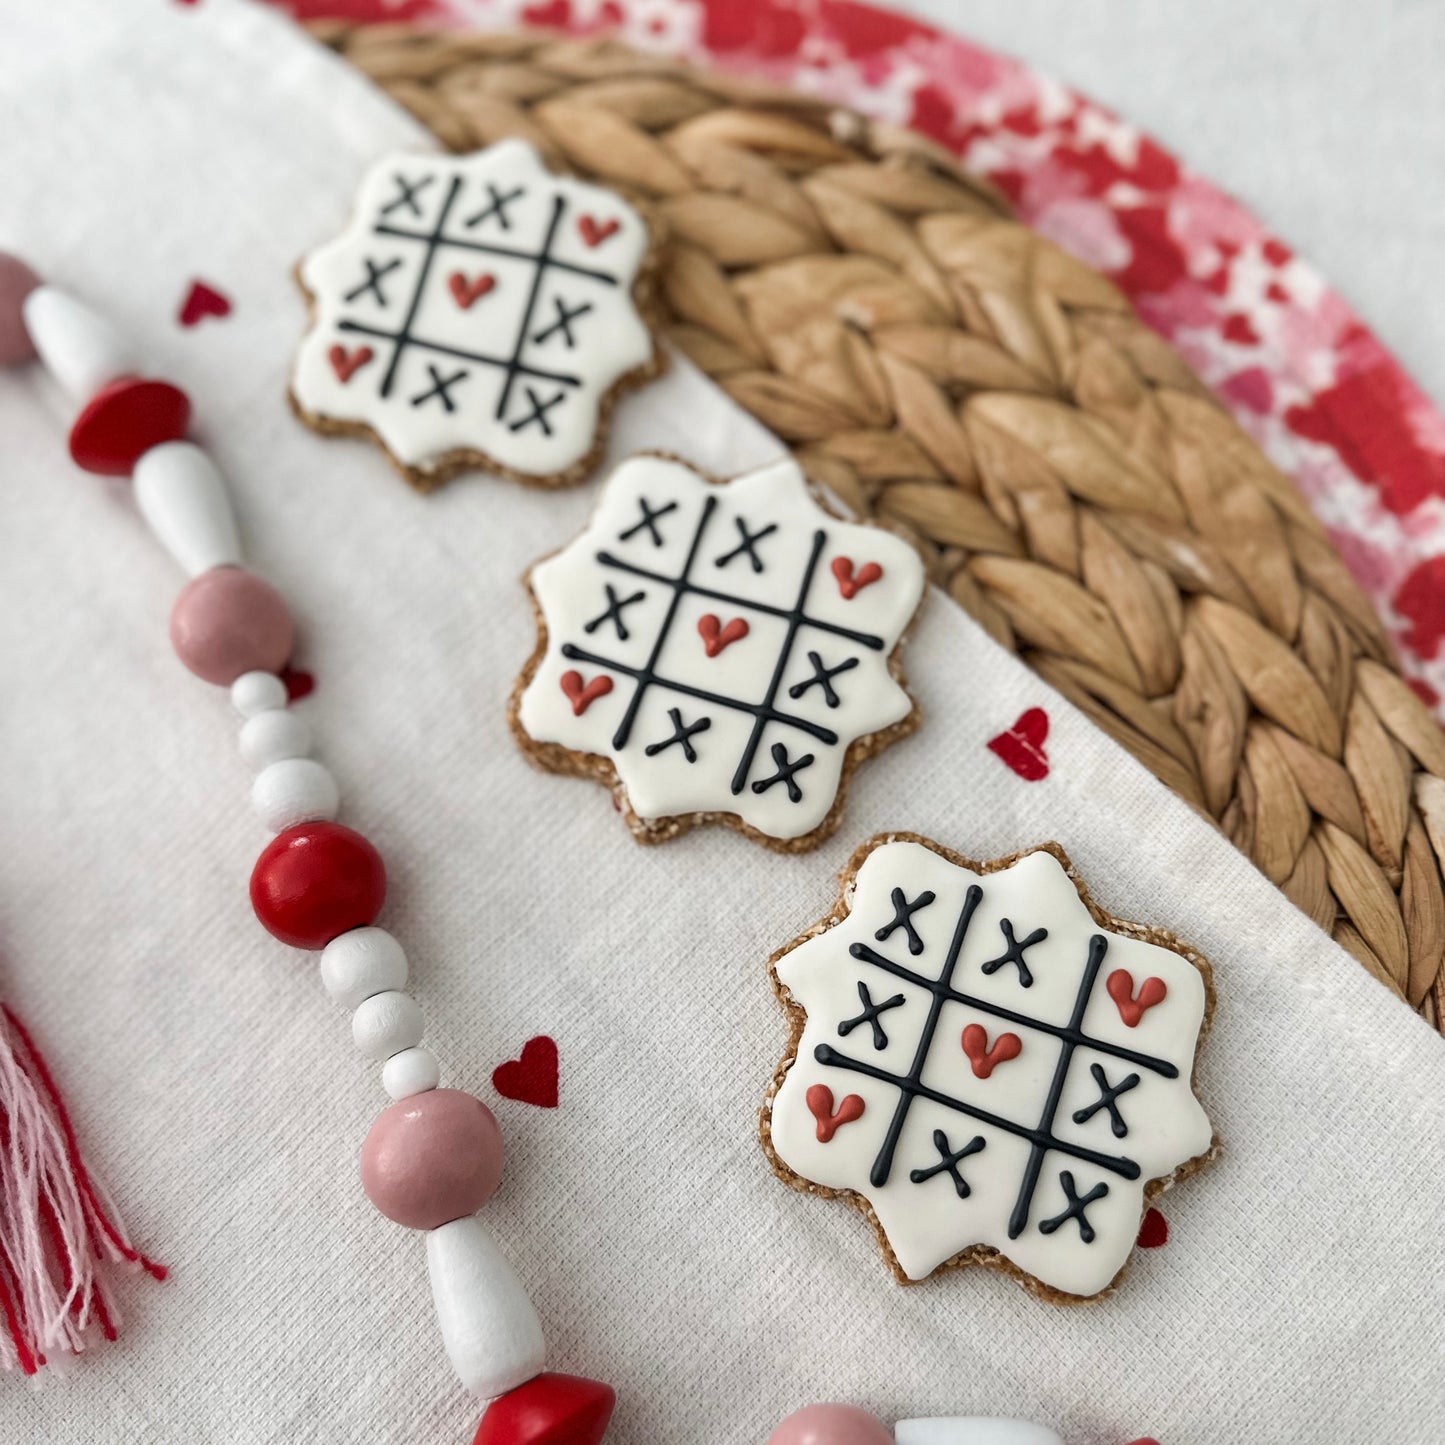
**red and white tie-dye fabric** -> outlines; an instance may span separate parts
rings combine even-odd
[[[303,18],[342,16],[359,20],[413,20],[487,28],[531,24],[582,33],[611,28],[635,44],[774,79],[918,129],[947,145],[1005,190],[1026,222],[1111,277],[1155,328],[1171,340],[1278,466],[1295,479],[1390,629],[1411,682],[1445,719],[1445,420],[1376,338],[1316,271],[1233,200],[1112,112],[1014,61],[910,18],[849,0],[293,0],[288,8]]]

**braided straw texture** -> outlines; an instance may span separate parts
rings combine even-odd
[[[1229,837],[1292,900],[1384,983],[1441,1028],[1444,1015],[1445,736],[1396,670],[1384,630],[1302,498],[1109,282],[1013,220],[1003,199],[930,141],[815,100],[598,41],[566,41],[538,33],[491,36],[327,24],[316,32],[456,150],[525,135],[553,166],[601,180],[644,204],[665,229],[664,296],[668,337],[734,399],[790,444],[809,473],[857,511],[910,535],[951,598]]]

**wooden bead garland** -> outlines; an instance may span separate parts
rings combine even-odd
[[[403,1051],[416,1047],[421,1041],[424,1026],[421,1011],[409,994],[394,989],[375,994],[358,1004],[352,1018],[353,1040],[358,1051],[377,1062],[382,1062]]]
[[[273,832],[281,832],[305,822],[334,819],[339,806],[339,792],[333,776],[323,764],[306,757],[286,757],[271,762],[260,771],[253,783],[251,796],[254,809],[265,826]]]

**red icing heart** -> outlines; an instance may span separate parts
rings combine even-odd
[[[545,1108],[557,1108],[559,1096],[558,1046],[550,1036],[537,1036],[525,1042],[519,1059],[507,1061],[496,1068],[492,1076],[494,1087],[504,1097]]]
[[[838,584],[840,593],[845,600],[851,600],[857,592],[877,581],[883,576],[883,567],[875,562],[867,562],[855,572],[852,559],[845,557],[836,557],[831,564],[831,570]]]
[[[615,1390],[599,1381],[544,1372],[489,1403],[471,1445],[600,1445],[615,1407]]]
[[[593,216],[585,214],[578,218],[578,229],[586,245],[590,248],[595,248],[614,234],[620,229],[620,222],[615,218],[599,223]]]
[[[560,677],[561,689],[571,702],[574,716],[582,716],[594,700],[611,692],[613,688],[613,679],[605,674],[598,675],[584,686],[581,674],[575,670],[569,670]]]
[[[1146,1011],[1164,1000],[1167,994],[1167,987],[1163,980],[1152,976],[1145,979],[1135,995],[1132,975],[1126,969],[1117,969],[1108,976],[1106,987],[1108,993],[1115,1003],[1122,1021],[1130,1028],[1136,1027]]]
[[[287,692],[288,702],[295,702],[309,695],[315,688],[315,677],[305,670],[297,669],[287,666],[280,675]]]
[[[178,314],[179,323],[184,327],[192,327],[207,316],[222,318],[230,314],[232,307],[229,298],[205,283],[198,280],[193,282]]]
[[[328,350],[328,359],[337,377],[342,384],[348,383],[352,376],[374,358],[374,350],[368,346],[362,346],[351,351],[336,343]]]
[[[1049,764],[1044,745],[1049,729],[1049,718],[1043,709],[1035,707],[1026,710],[1007,731],[989,740],[987,745],[1009,768],[1025,781],[1038,781],[1048,776]]]
[[[463,311],[469,309],[473,303],[489,293],[496,286],[496,277],[488,273],[481,274],[470,280],[459,270],[450,274],[447,285],[454,300]]]
[[[865,1102],[860,1096],[853,1094],[845,1096],[839,1104],[835,1114],[833,1107],[833,1094],[830,1087],[816,1083],[806,1091],[805,1100],[808,1108],[816,1121],[816,1137],[819,1143],[829,1143],[839,1128],[862,1117],[865,1111]]]
[[[988,1079],[996,1066],[1018,1057],[1022,1050],[1022,1043],[1018,1036],[1010,1031],[999,1035],[991,1049],[987,1047],[988,1042],[986,1029],[981,1024],[973,1023],[966,1026],[962,1033],[962,1047],[970,1061],[973,1074],[980,1079]]]
[[[96,393],[77,417],[69,436],[69,450],[74,461],[85,470],[105,476],[128,476],[141,456],[152,447],[185,437],[190,415],[190,402],[184,393],[169,383],[129,377],[110,382]]]
[[[1168,1241],[1169,1227],[1164,1217],[1157,1209],[1149,1208],[1143,1218],[1136,1242],[1140,1248],[1149,1249],[1163,1246]]]
[[[750,631],[748,622],[742,618],[733,618],[723,627],[716,615],[708,613],[700,618],[697,625],[698,632],[704,641],[706,654],[710,658],[716,657],[732,643],[746,637]]]

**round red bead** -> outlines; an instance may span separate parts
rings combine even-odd
[[[250,897],[254,911],[265,928],[283,942],[300,949],[319,950],[340,934],[371,923],[382,908],[386,890],[385,866],[378,852],[363,836],[348,828],[328,821],[301,824],[277,835],[258,858],[250,880]]]
[[[493,1401],[485,1411],[472,1445],[599,1445],[606,1431],[616,1402],[615,1391],[608,1385],[589,1379],[545,1372]]]
[[[170,383],[125,376],[106,385],[86,405],[74,423],[69,438],[70,455],[80,467],[98,475],[129,476],[140,457],[156,445],[185,438],[190,417],[190,401],[182,391]]]

